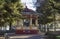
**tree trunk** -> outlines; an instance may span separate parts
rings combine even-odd
[[[10,20],[9,26],[9,30],[11,30],[12,22]]]
[[[9,30],[13,30],[11,29],[12,25],[12,19],[10,17],[10,24],[9,22],[10,26],[9,24]]]

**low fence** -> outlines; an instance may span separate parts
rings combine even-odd
[[[44,32],[53,31],[60,31],[60,26],[59,28],[60,24],[58,27],[58,24],[46,24],[44,25],[40,24],[39,27],[40,31]]]

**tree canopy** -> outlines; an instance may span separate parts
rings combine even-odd
[[[43,5],[41,5],[43,6],[39,8],[41,13],[44,15],[38,20],[40,20],[42,24],[44,24],[49,23],[54,21],[52,20],[56,20],[55,17],[55,15],[58,16],[57,14],[60,14],[60,0],[46,0],[45,4]],[[38,9],[37,8],[37,10],[38,10]],[[58,19],[57,18],[57,20],[58,20]]]
[[[20,0],[0,0],[0,26],[2,26],[6,23],[9,22],[7,23],[12,23],[15,19],[19,19],[21,15],[21,13],[20,15],[22,8],[23,10],[23,6]]]

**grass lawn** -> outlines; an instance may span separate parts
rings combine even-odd
[[[56,36],[56,39],[60,39],[60,36]]]

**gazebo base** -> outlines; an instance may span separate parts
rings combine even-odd
[[[39,30],[16,30],[16,34],[38,34]]]

